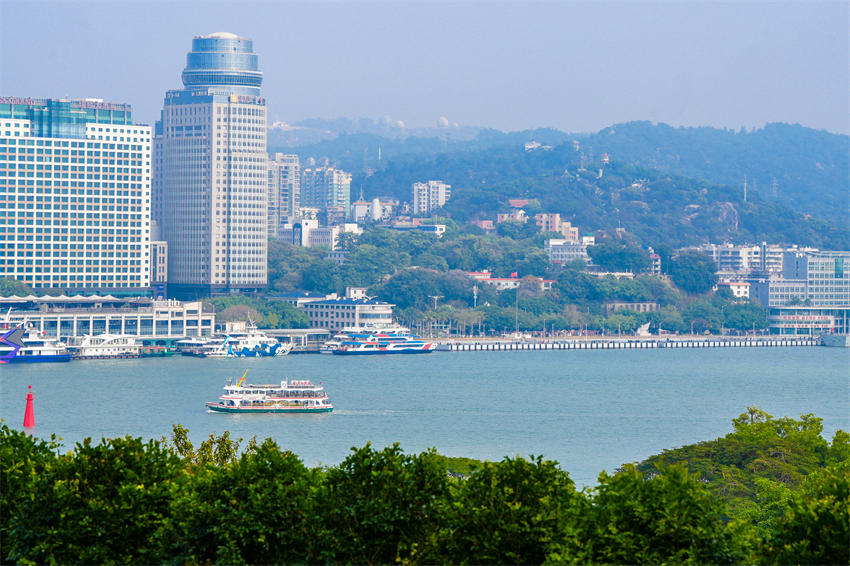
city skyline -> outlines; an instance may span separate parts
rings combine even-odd
[[[186,37],[225,31],[252,38],[265,66],[264,95],[269,103],[269,123],[320,117],[389,117],[410,127],[436,126],[440,121],[510,130],[549,126],[572,132],[591,131],[622,121],[649,120],[675,125],[758,128],[767,122],[789,122],[845,134],[849,133],[847,7],[846,3],[720,4],[471,4],[281,4],[205,4],[202,11],[197,3],[155,4],[129,2],[120,4],[4,2],[1,6],[0,91],[11,96],[99,98],[132,104],[141,123],[154,124],[163,92],[178,87],[181,62],[168,55],[185,49]],[[38,45],[26,40],[26,27],[17,24],[35,18],[52,32]]]

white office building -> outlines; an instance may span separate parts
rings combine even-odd
[[[268,156],[266,150],[266,105],[260,94],[262,78],[251,40],[228,33],[215,33],[194,38],[182,77],[185,89],[167,91],[161,118],[156,125],[156,151],[154,185],[155,208],[168,248],[168,286],[170,295],[185,297],[201,296],[216,292],[259,289],[267,284],[268,199]]]
[[[428,215],[433,211],[442,207],[451,198],[451,185],[446,184],[438,180],[432,180],[425,182],[415,182],[412,187],[413,209],[414,215]]]
[[[0,97],[0,277],[14,278],[36,289],[46,288],[140,293],[147,293],[150,284],[151,127],[132,123],[131,106],[104,102],[98,99],[66,100]]]
[[[587,245],[566,239],[548,239],[545,243],[545,249],[549,257],[550,264],[558,264],[562,265],[578,259],[588,261],[589,257],[587,253]]]

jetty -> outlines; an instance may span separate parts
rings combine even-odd
[[[488,339],[460,339],[441,341],[437,349],[442,351],[463,352],[486,351],[523,351],[612,349],[617,350],[674,348],[764,348],[821,346],[821,342],[818,338],[802,337],[717,337],[633,338],[586,338],[564,339],[512,339],[508,340]]]

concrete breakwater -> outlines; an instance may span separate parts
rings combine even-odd
[[[652,339],[590,339],[531,341],[450,341],[440,343],[438,350],[459,352],[480,351],[524,351],[557,350],[611,349],[648,349],[671,348],[718,348],[777,347],[798,347],[819,346],[821,342],[817,339],[801,337],[789,338],[727,338],[707,337],[701,338]]]

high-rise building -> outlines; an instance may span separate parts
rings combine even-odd
[[[214,292],[260,289],[267,284],[268,176],[268,156],[266,152],[266,106],[260,95],[262,76],[251,40],[222,32],[194,38],[182,78],[185,89],[167,91],[160,121],[156,125],[154,185],[154,210],[168,245],[168,293],[178,297],[202,296]]]
[[[298,155],[289,155],[276,153],[273,159],[269,159],[268,168],[269,205],[268,210],[268,233],[270,237],[278,238],[281,224],[293,219],[300,207],[300,164]]]
[[[147,294],[150,284],[151,127],[133,124],[130,105],[107,103],[97,99],[67,100],[0,97],[0,277],[14,278],[38,289],[50,288],[70,291]]]
[[[325,210],[329,208],[340,208],[347,212],[350,207],[350,194],[351,174],[333,167],[325,166],[306,168],[302,169],[301,182],[301,207],[313,207]]]
[[[425,183],[421,182],[414,183],[412,188],[413,198],[413,209],[415,215],[425,215],[443,206],[449,199],[451,195],[451,186],[444,183],[441,181],[431,180]]]

